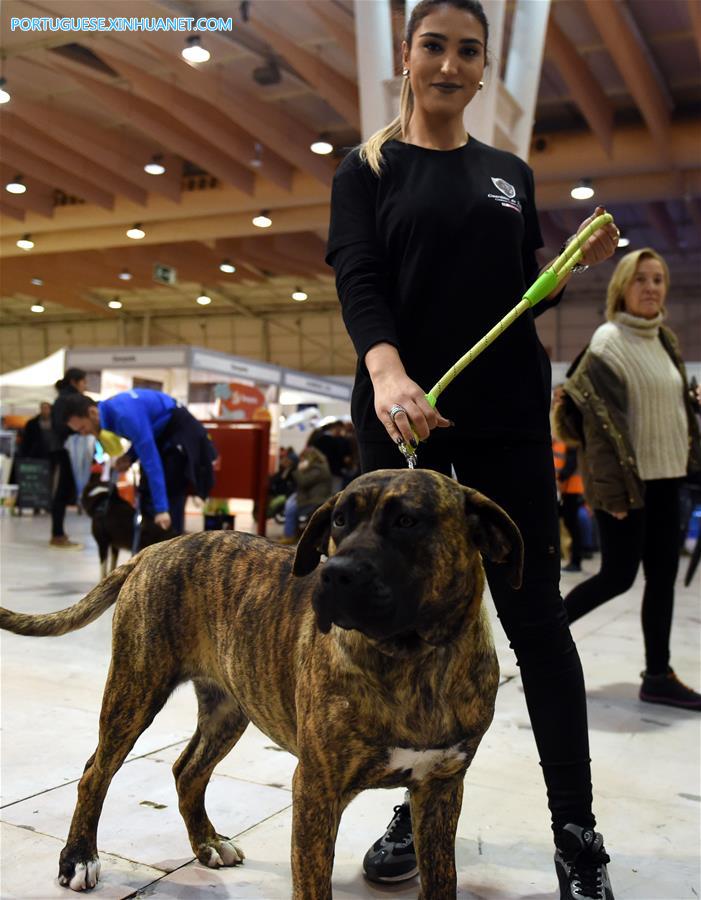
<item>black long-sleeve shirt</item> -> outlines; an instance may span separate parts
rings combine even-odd
[[[340,165],[334,178],[327,262],[334,267],[344,320],[359,358],[351,411],[360,439],[386,438],[386,430],[374,414],[372,386],[363,357],[376,343],[387,342],[396,346],[409,376],[428,391],[441,375],[520,300],[525,290],[539,274],[535,251],[543,244],[535,208],[533,178],[530,168],[520,158],[471,138],[464,147],[440,152],[392,140],[383,146],[383,169],[379,179],[353,150]],[[535,331],[533,312],[526,312],[447,388],[437,402],[442,415],[455,420],[458,431],[473,437],[549,440],[550,364]],[[436,439],[448,439],[451,429],[436,429]]]

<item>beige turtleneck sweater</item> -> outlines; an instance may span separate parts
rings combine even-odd
[[[662,312],[653,319],[645,319],[620,311],[612,321],[600,326],[593,335],[590,345],[590,351],[601,358],[626,385],[628,402],[627,417],[630,437],[636,458],[639,475],[644,480],[680,477],[686,474],[688,461],[688,426],[683,397],[683,384],[681,376],[659,339],[659,328],[663,318]]]

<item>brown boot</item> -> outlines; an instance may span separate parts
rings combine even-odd
[[[67,536],[63,535],[61,536],[56,536],[51,538],[49,546],[53,548],[68,550],[84,550],[84,545],[80,543],[71,541]]]

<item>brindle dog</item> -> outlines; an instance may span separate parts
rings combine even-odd
[[[520,584],[523,549],[518,529],[501,508],[477,492],[435,472],[381,470],[359,478],[315,512],[296,551],[244,533],[204,532],[149,547],[110,575],[73,608],[40,616],[0,610],[0,627],[25,635],[60,635],[89,624],[115,602],[112,663],[104,693],[98,748],[85,767],[67,843],[60,856],[59,882],[78,891],[95,886],[100,872],[95,833],[109,783],[135,742],[179,684],[192,679],[199,704],[198,726],[174,767],[179,803],[195,855],[208,867],[237,865],[245,856],[235,843],[217,832],[205,812],[204,793],[215,765],[232,749],[250,721],[299,760],[293,780],[292,876],[294,900],[330,900],[335,838],[343,808],[364,788],[405,786],[409,788],[423,900],[445,900],[456,895],[454,844],[466,770],[493,715],[499,670],[482,598],[484,579],[480,553],[504,564],[512,585]]]

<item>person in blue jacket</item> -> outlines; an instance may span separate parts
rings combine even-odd
[[[197,495],[204,499],[208,496],[214,482],[213,463],[217,453],[202,424],[172,397],[162,392],[146,389],[132,389],[97,403],[85,395],[68,398],[64,404],[63,417],[68,427],[81,434],[93,434],[99,439],[101,430],[109,431],[132,442],[128,453],[117,460],[117,469],[124,469],[138,460],[141,466],[140,490],[142,510],[164,529],[171,527],[179,534],[184,531],[184,512],[188,486],[192,484]]]

